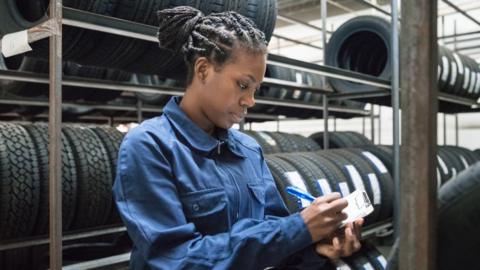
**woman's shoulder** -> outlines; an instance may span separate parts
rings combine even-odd
[[[139,146],[143,144],[153,144],[157,145],[166,143],[171,140],[171,137],[175,135],[169,122],[164,116],[159,116],[146,120],[136,127],[130,130],[126,135],[124,140],[122,144],[130,145],[134,147]]]
[[[254,138],[247,134],[235,129],[232,128],[228,131],[230,131],[230,136],[232,136],[236,142],[249,150],[259,153],[261,150],[260,146],[256,140]]]

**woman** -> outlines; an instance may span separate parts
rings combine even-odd
[[[290,215],[280,197],[259,146],[252,138],[231,128],[234,123],[240,123],[254,103],[254,93],[259,88],[265,74],[267,45],[264,34],[255,27],[253,22],[234,12],[217,13],[205,16],[198,10],[188,7],[178,7],[158,12],[160,24],[158,35],[160,46],[183,54],[188,67],[187,86],[184,97],[173,97],[166,106],[162,116],[145,121],[126,136],[119,152],[117,177],[114,190],[117,205],[134,245],[131,257],[131,269],[262,269],[269,266],[297,266],[303,269],[320,269],[326,261],[325,256],[334,260],[341,256],[347,256],[360,248],[357,231],[351,223],[342,232],[337,232],[338,224],[347,217],[341,211],[348,203],[336,193],[319,198],[300,213]],[[359,219],[357,228],[362,225]]]

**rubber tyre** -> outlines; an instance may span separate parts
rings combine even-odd
[[[44,124],[29,124],[23,126],[30,135],[34,144],[37,158],[39,164],[40,186],[39,213],[35,227],[34,234],[39,235],[48,233],[49,215],[49,151],[48,147],[49,137],[48,126]],[[75,163],[72,151],[64,134],[61,134],[62,183],[62,226],[64,230],[69,230],[75,213],[77,196],[77,179]]]
[[[100,139],[107,152],[108,158],[110,162],[111,172],[112,177],[111,181],[113,185],[116,178],[117,165],[117,161],[120,145],[124,138],[124,134],[113,127],[103,126],[92,127],[92,129],[97,135]],[[122,222],[116,207],[113,196],[112,197],[112,204],[111,210],[109,216],[107,220],[107,224],[113,224]]]
[[[296,154],[286,154],[278,154],[274,156],[284,160],[294,167],[299,172],[303,179],[307,187],[310,192],[314,197],[318,197],[324,195],[317,182],[318,179],[324,179],[326,178],[325,174],[321,171],[315,168],[315,165],[305,158],[300,157]]]
[[[447,269],[475,269],[478,265],[478,251],[480,247],[480,235],[477,230],[480,225],[480,220],[479,216],[480,210],[480,163],[477,163],[458,175],[454,181],[448,182],[439,190],[438,231],[437,263],[438,269],[442,270]]]
[[[78,179],[78,196],[77,207],[72,227],[74,229],[86,228],[95,226],[104,225],[110,213],[112,204],[111,193],[112,182],[111,167],[106,150],[101,141],[95,133],[87,127],[81,126],[64,126],[64,132],[71,146],[76,163]]]
[[[0,123],[0,179],[2,179],[0,186],[0,238],[2,240],[28,236],[32,234],[37,220],[40,200],[40,179],[38,165],[38,161],[36,157],[34,144],[30,136],[22,126],[10,123]]]
[[[290,213],[300,212],[302,208],[298,199],[290,194],[286,193],[286,187],[294,184],[288,178],[285,174],[287,172],[298,172],[295,168],[287,162],[277,157],[270,155],[266,155],[266,161],[268,166],[273,176],[278,190],[286,206]],[[302,180],[306,187],[306,185],[303,179]]]

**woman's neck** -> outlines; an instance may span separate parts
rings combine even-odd
[[[203,111],[201,107],[197,101],[200,100],[194,96],[193,91],[186,91],[179,105],[181,109],[185,112],[190,119],[209,135],[213,135],[215,129],[215,125],[214,125]]]

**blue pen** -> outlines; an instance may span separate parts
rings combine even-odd
[[[315,197],[299,188],[294,186],[289,186],[286,188],[286,192],[290,194],[295,196],[300,199],[304,199],[309,201],[312,202],[315,200]]]

